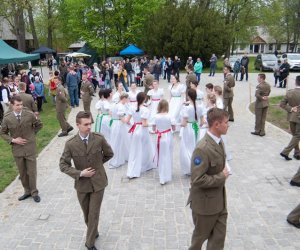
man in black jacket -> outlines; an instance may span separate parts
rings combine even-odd
[[[126,60],[126,64],[125,62],[124,67],[127,73],[127,83],[130,84],[133,82],[132,76],[133,70],[132,65],[128,57]]]
[[[284,61],[279,68],[280,73],[280,77],[279,80],[280,80],[279,84],[279,88],[286,88],[288,75],[289,75],[290,66],[287,61],[287,58],[285,58]]]
[[[175,76],[177,76],[179,80],[180,65],[181,66],[180,58],[177,57],[179,56],[175,56],[175,58],[173,64],[173,71],[175,72],[173,72]]]
[[[248,71],[249,59],[246,53],[245,53],[241,60],[241,68],[242,66],[243,70],[241,70],[241,76],[240,81],[243,81],[244,75],[245,73],[246,75],[246,81],[248,81]]]

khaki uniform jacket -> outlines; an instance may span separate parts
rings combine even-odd
[[[203,215],[213,215],[222,211],[226,206],[226,199],[225,182],[226,178],[223,172],[222,172],[225,166],[226,156],[223,150],[207,133],[204,138],[199,142],[192,155],[191,170],[191,187],[188,202],[194,212]]]
[[[18,157],[22,157],[27,156],[36,155],[36,134],[43,126],[40,120],[30,111],[26,109],[23,109],[21,115],[20,123],[13,112],[6,113],[3,120],[2,125],[0,132],[1,137],[5,140],[12,145],[12,150],[13,156]],[[20,145],[12,143],[12,139],[16,138],[20,137],[29,141],[24,145]]]
[[[288,113],[288,121],[298,123],[300,123],[300,117],[299,119],[300,114],[300,88],[294,88],[296,89],[289,90],[283,100],[281,101],[280,106],[281,108],[285,109]],[[296,106],[299,106],[298,108],[298,112],[291,112],[291,108]]]
[[[223,98],[230,98],[234,96],[233,89],[234,86],[235,88],[235,80],[233,76],[229,73],[228,73],[225,78],[224,82],[223,91]]]
[[[197,81],[196,74],[193,72],[191,72],[187,74],[186,79],[186,85],[188,89],[190,87],[190,83],[193,82]]]
[[[265,96],[269,96],[271,91],[271,88],[269,84],[265,82],[264,82],[257,85],[255,94],[256,100],[255,104],[255,108],[264,108],[269,106],[269,100],[263,100],[262,98]]]
[[[145,76],[144,81],[145,91],[149,91],[150,90],[150,86],[152,86],[154,80],[154,76],[150,73],[147,73]]]
[[[60,83],[57,87],[56,96],[56,111],[59,112],[65,112],[66,108],[67,110],[68,104],[67,91],[65,89]]]
[[[21,97],[23,104],[23,106],[27,108],[28,109],[33,112],[37,112],[37,107],[32,96],[32,95],[22,92],[20,92],[19,95]]]
[[[79,192],[87,193],[92,192],[96,192],[102,190],[107,186],[108,182],[106,173],[103,164],[113,157],[113,153],[112,149],[105,139],[103,135],[96,133],[90,133],[87,148],[86,146],[78,134],[73,137],[66,142],[65,146],[64,151],[60,159],[60,170],[75,179],[75,189]],[[96,172],[93,176],[89,178],[85,177],[80,177],[81,171],[90,167],[96,170]],[[75,167],[72,167],[71,160],[73,160]]]
[[[83,81],[81,87],[80,91],[83,92],[82,97],[83,102],[88,102],[92,100],[92,96],[94,93],[94,89],[91,83],[92,82],[86,81],[84,83]]]

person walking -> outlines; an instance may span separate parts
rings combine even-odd
[[[68,103],[67,94],[65,89],[62,84],[62,79],[59,77],[55,77],[53,80],[57,87],[56,96],[56,113],[57,121],[58,119],[62,132],[57,136],[60,137],[67,136],[69,132],[73,130],[73,128],[67,121],[65,115],[66,109],[67,111]]]
[[[90,107],[92,99],[92,97],[94,94],[94,89],[92,85],[92,83],[87,80],[87,74],[85,73],[83,73],[82,76],[81,92],[82,99],[83,103],[84,111],[89,112],[90,112]]]
[[[203,65],[201,59],[202,58],[197,58],[197,61],[194,66],[194,71],[196,75],[196,80],[197,78],[198,83],[200,83],[201,74],[202,74]]]
[[[44,84],[40,81],[38,76],[35,76],[34,85],[34,96],[36,97],[37,105],[38,112],[40,112],[42,111],[42,107],[44,96]]]
[[[288,116],[288,120],[290,124],[290,129],[292,134],[292,138],[287,147],[286,146],[280,154],[280,155],[287,160],[291,160],[293,159],[289,157],[289,153],[294,149],[294,158],[298,160],[300,160],[300,152],[299,148],[300,134],[300,75],[296,77],[295,85],[296,85],[295,89],[289,90],[286,95],[283,99],[280,104],[280,107],[287,111]]]
[[[192,154],[191,161],[191,186],[188,201],[192,210],[192,216],[195,227],[192,236],[190,250],[200,250],[204,241],[207,240],[207,249],[212,250],[219,250],[224,249],[224,244],[226,235],[227,215],[228,215],[226,197],[225,183],[229,173],[224,147],[221,136],[226,134],[228,129],[228,112],[217,108],[211,108],[207,114],[207,119],[209,128],[204,138],[199,143]]]
[[[32,196],[35,202],[40,202],[40,198],[38,190],[36,186],[37,179],[36,146],[36,133],[42,128],[43,124],[32,112],[27,109],[23,108],[22,98],[17,95],[11,98],[12,111],[4,115],[0,132],[1,137],[12,146],[12,152],[19,172],[22,185],[24,189],[24,194],[17,199],[20,201],[24,200]]]
[[[225,66],[223,70],[225,77],[223,89],[224,93],[223,94],[224,110],[229,112],[229,121],[234,121],[234,115],[232,105],[234,95],[233,90],[233,89],[235,86],[235,81],[233,76],[231,75],[230,70],[230,66]]]
[[[210,72],[209,76],[214,76],[215,74],[216,69],[217,65],[217,58],[215,54],[212,54],[212,57],[210,59]]]
[[[256,96],[255,109],[255,131],[250,133],[254,135],[265,136],[265,124],[269,103],[269,97],[271,90],[271,86],[267,83],[265,82],[266,76],[265,74],[258,74],[258,78],[257,79],[259,83],[260,84],[256,86],[255,98]]]
[[[67,86],[70,98],[71,107],[74,108],[75,106],[79,107],[78,89],[78,86],[80,79],[77,73],[74,71],[74,67],[70,65],[69,69],[69,73],[67,74],[66,81],[66,86]]]
[[[59,164],[61,172],[67,174],[75,180],[75,188],[77,192],[77,197],[83,212],[84,218],[87,228],[85,247],[90,250],[98,250],[95,246],[95,240],[99,237],[98,228],[101,204],[103,199],[105,188],[108,184],[107,176],[103,164],[112,158],[114,154],[110,146],[102,135],[97,133],[91,132],[92,118],[91,114],[89,112],[81,111],[76,115],[76,124],[79,130],[79,133],[66,142]],[[72,159],[73,161],[74,167],[72,167]]]

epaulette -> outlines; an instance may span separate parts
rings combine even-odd
[[[103,134],[97,132],[93,132],[94,135],[96,136],[103,137]]]
[[[13,111],[9,111],[5,113],[3,117],[5,117],[11,114]]]
[[[67,142],[72,141],[74,138],[75,140],[75,138],[77,135],[78,134],[74,135],[70,138],[67,140]]]

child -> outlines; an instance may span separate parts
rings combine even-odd
[[[38,76],[35,76],[34,85],[34,96],[36,97],[38,112],[40,112],[42,111],[42,107],[44,96],[44,84],[40,81]]]

